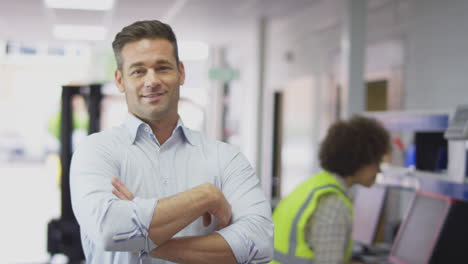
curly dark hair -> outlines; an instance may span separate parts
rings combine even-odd
[[[360,169],[365,166],[381,162],[382,158],[391,149],[390,140],[390,136],[387,130],[375,119],[361,116],[354,116],[347,121],[340,120],[332,125],[329,129],[325,138],[320,147],[319,156],[321,167],[329,172],[337,174],[343,177],[347,177],[355,174]]]
[[[137,21],[132,24],[125,27],[118,33],[116,35],[112,45],[117,64],[118,69],[122,71],[122,64],[121,51],[126,44],[132,42],[138,41],[142,39],[164,39],[170,41],[173,47],[174,51],[174,55],[178,66],[179,60],[177,42],[176,37],[172,29],[169,25],[157,20],[145,20],[143,21]]]

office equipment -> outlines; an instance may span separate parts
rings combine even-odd
[[[386,197],[386,188],[383,186],[375,185],[369,188],[361,186],[357,186],[354,202],[354,216],[352,237],[354,241],[368,247],[374,244],[377,229]]]
[[[465,181],[468,176],[468,151],[467,147],[468,137],[468,105],[461,105],[457,107],[455,112],[445,133],[445,137],[449,142],[449,152],[448,171],[449,175],[453,180],[461,183],[465,182]]]
[[[416,192],[404,221],[399,230],[391,250],[390,256],[390,260],[402,264],[422,264],[429,263],[434,248],[438,240],[446,218],[451,207],[454,202],[451,198],[444,196],[431,193],[418,192]]]
[[[429,264],[462,263],[468,263],[468,251],[466,246],[468,242],[468,219],[468,202],[462,201],[456,201],[451,207],[436,245],[434,249]]]
[[[445,138],[449,140],[467,140],[468,138],[468,105],[458,105],[453,116],[449,123],[449,126],[445,132]]]
[[[415,166],[417,170],[432,172],[445,172],[447,168],[447,153],[448,145],[443,132],[415,132],[414,134],[416,162]]]
[[[378,182],[388,187],[394,187],[418,190],[404,219],[393,246],[389,258],[394,263],[402,264],[415,263],[441,264],[450,263],[468,263],[468,251],[466,246],[468,242],[468,186],[466,180],[468,173],[468,105],[458,106],[456,110],[444,113],[430,112],[414,112],[386,113],[382,115],[373,112],[388,128],[396,133],[412,133],[417,134],[421,132],[425,134],[416,139],[414,143],[420,143],[420,153],[426,151],[438,154],[430,156],[420,157],[419,165],[412,168],[404,168],[392,166],[388,170],[384,170]],[[437,134],[437,142],[443,142],[440,137],[445,131],[443,135],[448,142],[446,150],[441,143],[438,149],[424,142],[434,143],[429,137],[431,133]],[[377,263],[387,263],[374,257],[370,262]],[[425,168],[422,163],[428,164],[434,168]],[[431,149],[422,150],[422,148],[431,147]]]
[[[438,148],[432,157],[434,169],[433,171],[426,171],[418,169],[404,169],[398,164],[393,164],[392,169],[382,171],[383,176],[378,183],[390,187],[399,187],[423,190],[421,191],[435,193],[453,198],[459,200],[468,201],[468,184],[466,180],[468,176],[468,105],[461,105],[452,111],[412,111],[390,112],[369,112],[365,115],[378,119],[387,129],[393,133],[444,133],[444,136],[448,143],[447,149]],[[447,166],[447,170],[443,171],[445,166]]]

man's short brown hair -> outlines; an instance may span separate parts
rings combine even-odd
[[[329,172],[337,174],[343,177],[347,177],[353,175],[361,168],[368,165],[380,163],[383,157],[390,149],[390,136],[386,129],[375,119],[361,116],[355,116],[346,122],[341,120],[333,124],[329,129],[325,138],[320,147],[319,156],[321,167]]]
[[[117,64],[118,69],[122,71],[122,64],[121,51],[126,44],[132,42],[138,41],[144,39],[164,39],[170,41],[173,47],[174,51],[174,55],[178,66],[179,60],[177,42],[176,37],[171,27],[167,24],[161,22],[157,20],[146,20],[144,21],[138,21],[132,24],[125,27],[116,35],[112,45]]]

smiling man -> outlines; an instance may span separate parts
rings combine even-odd
[[[265,198],[253,169],[237,148],[221,142],[206,138],[203,134],[185,127],[178,114],[179,88],[185,82],[185,71],[183,63],[179,61],[176,38],[170,26],[159,21],[139,21],[124,28],[116,35],[113,46],[118,68],[115,73],[115,81],[120,91],[125,94],[129,115],[127,121],[118,127],[88,136],[73,155],[71,170],[71,189],[73,210],[80,225],[83,246],[87,263],[266,263],[271,260],[273,252],[273,227],[269,203]]]

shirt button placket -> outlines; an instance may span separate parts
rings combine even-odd
[[[161,154],[161,150],[159,146],[156,146],[155,152],[157,167],[157,172],[158,170],[157,177],[157,181],[163,193],[163,195],[166,195],[167,193],[166,187],[164,181],[161,182],[164,184],[159,184],[161,183],[160,181],[164,179],[163,172],[164,171],[162,167],[163,166],[162,161]]]
[[[164,186],[167,186],[168,182],[168,175],[166,173],[168,172],[164,170],[164,173],[162,173],[162,182]],[[162,152],[163,152],[162,147],[162,145],[159,150],[160,157],[160,161],[164,158],[161,158]]]

